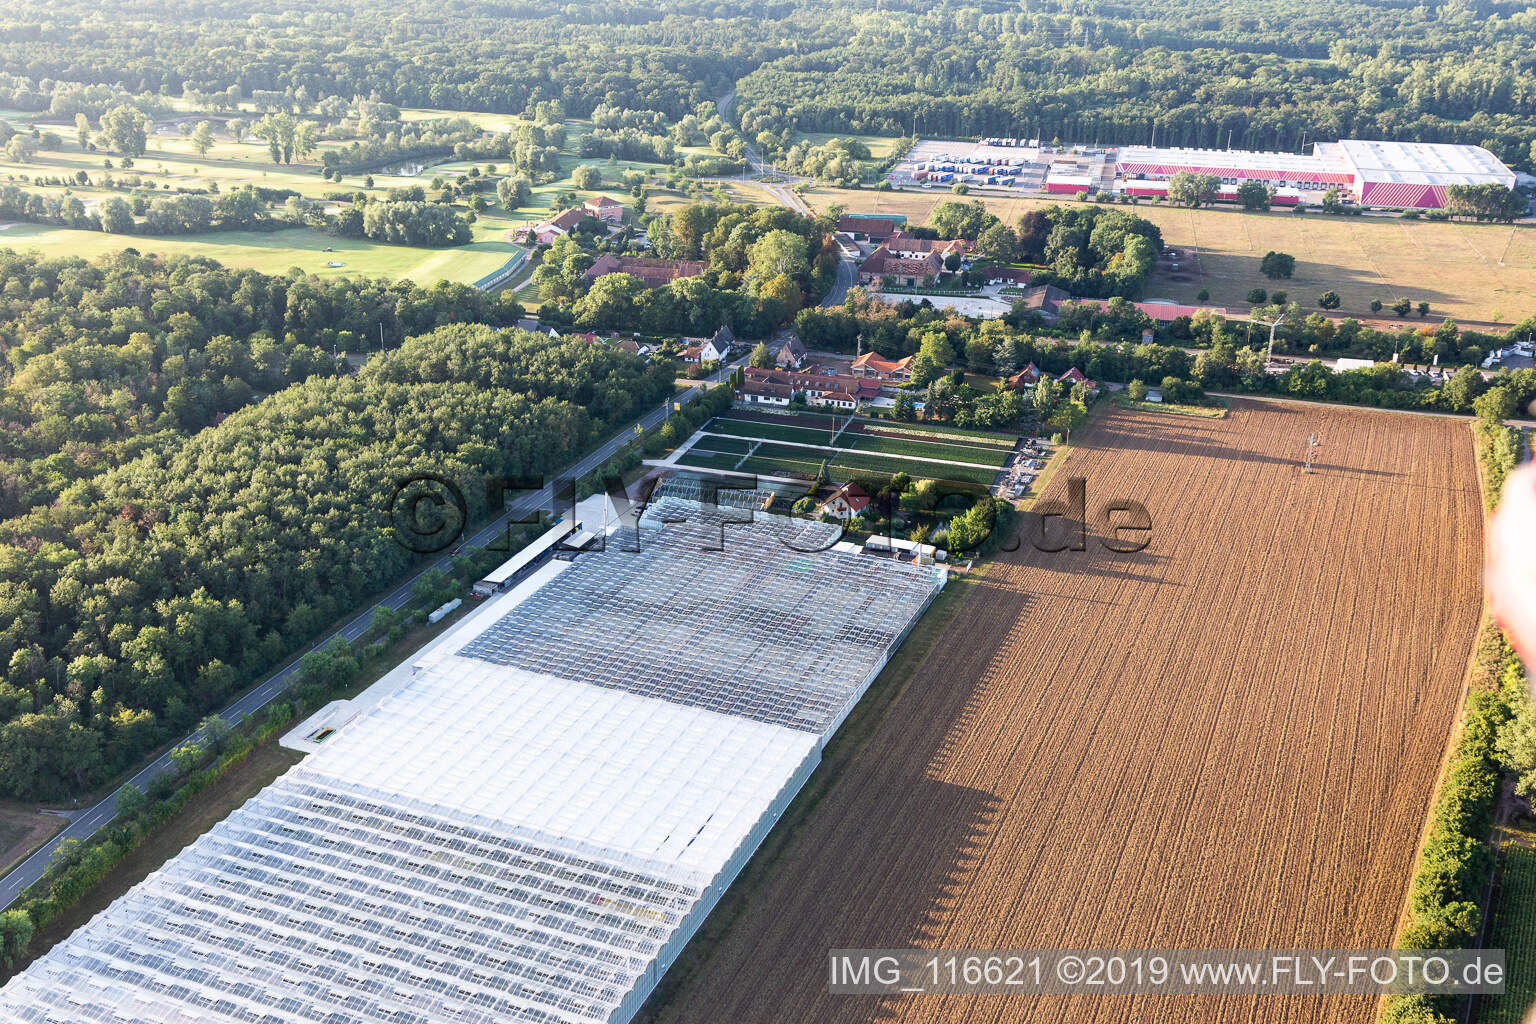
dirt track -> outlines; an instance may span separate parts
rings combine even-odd
[[[648,1019],[663,1022],[888,1022],[1355,1021],[1372,1020],[1371,1001],[1288,997],[829,997],[825,955],[830,947],[1372,947],[1389,945],[1427,801],[1453,715],[1478,612],[1480,512],[1469,427],[1454,420],[1240,401],[1222,421],[1108,410],[1075,449],[1052,491],[1073,475],[1087,478],[1089,514],[1110,497],[1138,498],[1154,520],[1151,546],[1136,555],[1113,554],[1090,540],[1088,552],[1044,554],[1025,546],[996,565],[866,746],[843,770],[702,969]],[[1317,430],[1324,443],[1313,475],[1300,472],[1307,434]]]

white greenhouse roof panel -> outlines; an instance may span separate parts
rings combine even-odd
[[[515,827],[597,850],[622,852],[706,883],[720,870],[784,782],[816,748],[816,736],[739,718],[458,657],[446,658],[380,705],[365,730],[344,731],[305,768],[306,774],[345,786],[369,786],[387,798],[414,799],[493,827]]]
[[[850,554],[785,547],[837,539],[822,525],[765,516],[727,529],[725,551],[699,550],[725,515],[670,498],[626,532],[641,550],[585,553],[502,613],[470,615],[415,667],[415,675],[340,729],[325,744],[0,989],[0,1019],[19,1024],[166,1022],[293,1024],[614,1024],[631,1018],[813,770],[823,744],[944,581],[943,572]],[[473,656],[477,643],[526,636],[511,658]],[[693,526],[660,525],[661,518],[687,514]]]

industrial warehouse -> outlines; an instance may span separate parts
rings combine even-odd
[[[1316,143],[1309,154],[1142,146],[1104,147],[1066,147],[1043,144],[1037,140],[985,139],[976,144],[922,140],[891,174],[897,185],[928,187],[962,184],[975,188],[1051,194],[1107,193],[1154,199],[1164,196],[1174,175],[1183,172],[1214,176],[1222,183],[1218,199],[1232,201],[1240,184],[1256,180],[1274,189],[1273,203],[1280,206],[1319,203],[1330,189],[1350,202],[1399,209],[1445,209],[1450,186],[1497,184],[1512,189],[1517,181],[1514,172],[1481,146],[1414,142],[1346,140]]]
[[[417,663],[405,684],[322,740],[315,752],[38,961],[0,992],[0,1014],[8,1021],[302,1022],[422,1024],[507,1022],[623,1022],[632,1017],[820,761],[821,750],[945,582],[945,569],[849,552],[832,525],[666,498],[608,538],[606,550],[544,565],[515,590],[493,598]]]

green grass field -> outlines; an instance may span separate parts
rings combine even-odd
[[[861,418],[857,421],[865,433],[888,434],[910,434],[929,435],[936,439],[961,441],[968,444],[982,442],[1010,449],[1014,446],[1018,439],[1018,435],[968,428],[956,427],[944,424],[915,422],[909,423]]]
[[[1494,924],[1491,946],[1506,950],[1507,987],[1504,995],[1488,997],[1482,1001],[1477,1018],[1479,1024],[1522,1024],[1529,1020],[1528,1013],[1536,1008],[1536,848],[1526,844],[1536,843],[1536,828],[1522,831],[1512,830],[1518,838],[1509,840],[1504,847],[1501,880],[1494,909]]]
[[[832,429],[824,429],[767,423],[726,417],[718,417],[704,428],[735,436],[813,444],[828,444],[833,434]]]
[[[1008,451],[991,445],[975,445],[944,441],[921,441],[890,437],[873,434],[856,433],[842,437],[839,443],[855,450],[890,455],[945,459],[969,463],[1001,467],[1007,463]]]
[[[291,229],[278,232],[214,232],[197,236],[130,236],[18,223],[0,231],[0,247],[38,250],[49,256],[79,256],[89,259],[131,247],[143,253],[208,257],[233,267],[247,267],[271,274],[281,274],[294,267],[322,277],[357,276],[382,276],[412,279],[427,285],[442,279],[470,283],[503,265],[517,248],[505,241],[485,240],[455,249],[432,249],[382,244],[360,239],[339,238],[307,229]],[[337,269],[326,266],[331,260],[345,264]]]
[[[376,244],[365,240],[340,239],[302,228],[277,232],[212,232],[195,236],[160,237],[110,234],[20,223],[0,230],[0,247],[38,250],[47,255],[81,255],[89,258],[130,247],[146,252],[198,255],[270,273],[282,273],[294,267],[324,276],[404,276],[428,285],[442,279],[470,283],[502,266],[516,249],[509,241],[515,232],[551,217],[558,197],[569,193],[579,202],[605,193],[628,205],[634,202],[619,180],[626,169],[647,173],[650,210],[665,211],[694,201],[686,192],[666,188],[659,179],[671,170],[666,165],[576,157],[576,149],[591,125],[584,121],[568,121],[566,146],[556,180],[536,186],[528,204],[512,212],[493,204],[473,225],[473,241],[464,247],[442,250]],[[121,182],[131,174],[143,181],[135,188],[173,194],[176,189],[217,189],[220,193],[247,185],[290,190],[318,201],[330,193],[364,191],[382,197],[389,188],[417,185],[430,189],[433,177],[452,178],[474,166],[496,165],[500,173],[509,169],[506,160],[465,162],[448,159],[427,164],[414,174],[372,171],[373,186],[366,188],[367,172],[351,173],[340,183],[320,178],[320,153],[288,165],[273,164],[264,141],[249,139],[238,143],[222,132],[226,115],[208,115],[216,127],[215,145],[204,155],[197,155],[190,140],[167,126],[150,135],[148,151],[125,170],[119,156],[79,150],[72,124],[43,116],[0,111],[20,129],[35,123],[64,137],[63,150],[41,151],[25,165],[0,159],[0,178],[36,193],[77,196],[90,210],[105,197],[128,193],[102,184],[106,174]],[[487,129],[502,131],[524,122],[516,116],[405,108],[405,121],[464,116]],[[730,200],[760,205],[772,202],[766,193],[749,185],[732,183],[719,187]],[[604,180],[595,190],[576,190],[569,174],[583,162],[600,168]],[[82,170],[90,180],[90,185],[36,185],[35,179],[73,178]],[[242,110],[238,115],[252,121],[260,115]],[[338,269],[325,266],[331,259],[346,264]],[[321,141],[321,151],[337,143]]]
[[[716,435],[705,435],[694,443],[689,451],[707,451],[721,453],[746,454],[751,448],[754,442],[750,440]]]

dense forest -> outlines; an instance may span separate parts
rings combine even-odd
[[[0,794],[45,800],[90,787],[183,730],[413,563],[390,529],[384,500],[398,480],[421,470],[456,477],[473,505],[484,477],[547,474],[671,389],[672,366],[662,361],[651,367],[614,349],[462,321],[497,320],[500,303],[471,289],[275,278],[192,260],[158,261],[126,254],[97,263],[4,256],[0,352],[5,356],[3,514],[0,520]],[[332,331],[375,332],[383,325],[390,346],[353,377],[339,373],[325,340]]]
[[[1536,12],[1513,0],[1453,0],[1434,6],[1352,0],[1321,6],[1289,0],[1222,4],[1039,0],[1020,5],[927,3],[920,0],[802,0],[764,4],[638,0],[593,6],[534,0],[509,4],[360,2],[326,9],[262,0],[235,8],[178,0],[135,4],[25,0],[0,15],[0,107],[94,117],[129,97],[153,116],[171,96],[218,103],[240,98],[302,110],[330,98],[370,97],[401,106],[585,117],[601,111],[655,112],[674,122],[737,89],[734,114],[747,137],[773,153],[797,131],[939,136],[1016,135],[1105,143],[1157,140],[1178,145],[1295,149],[1310,140],[1352,136],[1482,143],[1511,164],[1529,167],[1536,130]]]

